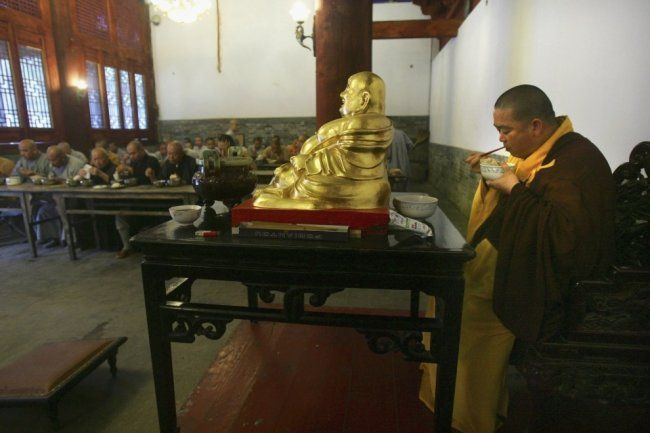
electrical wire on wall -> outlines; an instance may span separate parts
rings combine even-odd
[[[221,73],[221,24],[220,15],[219,0],[216,0],[216,9],[217,31],[217,67],[218,73]]]

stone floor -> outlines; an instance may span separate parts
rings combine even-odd
[[[78,261],[69,261],[66,248],[40,249],[38,258],[31,258],[27,243],[8,244],[0,247],[0,261],[4,275],[0,284],[0,320],[7,329],[0,336],[0,367],[45,342],[69,339],[127,336],[129,340],[120,348],[118,356],[118,375],[112,380],[107,365],[102,365],[64,397],[59,406],[62,433],[145,433],[158,431],[140,271],[141,255],[136,253],[122,260],[114,259],[114,252],[100,251],[81,251]],[[200,338],[193,344],[173,344],[173,354],[177,407],[181,406],[238,324],[230,323],[226,336],[216,342]],[[0,433],[36,433],[52,431],[45,410],[38,408],[1,408],[0,413]],[[197,281],[193,287],[193,301],[220,302],[243,305],[246,301],[244,287],[236,283]],[[369,303],[379,308],[408,308],[408,294],[376,294]],[[353,290],[347,290],[331,297],[327,305],[368,306],[368,299]]]

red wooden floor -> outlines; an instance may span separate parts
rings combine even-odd
[[[252,324],[243,321],[178,414],[181,433],[433,433],[433,416],[417,398],[420,376],[417,363],[403,361],[400,354],[376,355],[369,350],[362,335],[351,329],[265,323]],[[544,426],[535,430],[544,433],[637,433],[650,431],[649,410],[594,407],[583,407],[573,402],[561,401],[541,415]],[[538,411],[525,386],[511,389],[509,419],[499,433],[522,433]]]
[[[376,355],[369,350],[362,335],[351,329],[265,323],[252,324],[243,322],[178,414],[182,433],[242,433],[246,432],[269,433],[407,433],[432,432],[433,415],[417,399],[420,376],[417,363],[403,361],[400,354]]]

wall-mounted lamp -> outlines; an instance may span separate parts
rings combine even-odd
[[[302,2],[295,2],[292,7],[289,13],[297,24],[295,31],[295,36],[298,43],[303,47],[309,50],[312,50],[304,44],[304,40],[308,38],[312,38],[312,45],[315,49],[315,35],[312,29],[312,35],[304,35],[304,29],[302,25],[305,22],[309,15],[310,11]]]
[[[76,95],[78,99],[82,98],[86,95],[88,86],[86,80],[79,78],[75,80],[73,84],[73,88],[76,89]]]

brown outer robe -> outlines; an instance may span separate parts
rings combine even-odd
[[[594,144],[579,134],[572,132],[564,135],[557,141],[545,159],[544,165],[556,160],[553,166],[539,171],[530,185],[518,184],[512,190],[510,196],[502,196],[495,210],[477,231],[472,242],[475,246],[485,236],[498,251],[494,288],[494,311],[505,326],[513,332],[517,338],[531,342],[551,336],[566,324],[572,284],[578,280],[593,277],[604,272],[614,259],[614,227],[615,185],[608,163]]]

